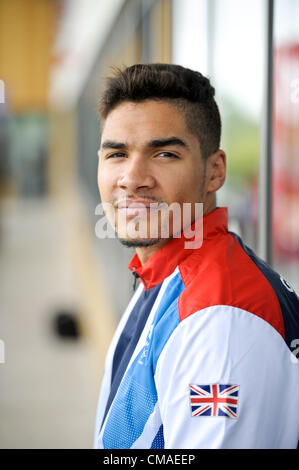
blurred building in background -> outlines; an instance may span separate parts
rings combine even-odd
[[[238,232],[247,244],[256,250],[259,207],[257,186],[261,156],[261,119],[263,106],[265,2],[240,0],[7,0],[0,0],[0,243],[1,281],[0,339],[5,350],[5,361],[0,362],[0,448],[91,447],[96,404],[105,353],[117,322],[132,293],[133,280],[126,267],[133,252],[121,246],[116,239],[97,239],[94,228],[98,219],[96,208],[100,202],[97,185],[97,154],[100,138],[97,109],[99,97],[111,68],[143,62],[171,62],[195,69],[209,76],[214,86],[223,122],[222,147],[229,157],[227,182],[219,194],[218,205],[228,205],[231,218],[231,229]],[[299,165],[296,150],[299,144],[299,4],[290,0],[275,0],[274,34],[273,197],[273,265],[299,291],[298,185]],[[78,334],[58,336],[57,318],[62,320],[62,312],[77,322]]]

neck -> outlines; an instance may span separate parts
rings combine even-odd
[[[154,245],[146,247],[136,247],[136,252],[139,258],[142,265],[146,263],[146,262],[152,255],[158,251],[170,241],[170,239],[164,239]]]

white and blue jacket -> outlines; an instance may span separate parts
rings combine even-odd
[[[184,249],[184,238],[173,239],[143,265],[135,254],[129,267],[141,281],[118,326],[107,355],[97,412],[94,441],[94,448],[120,449],[139,448],[197,449],[202,448],[296,448],[299,438],[299,300],[291,286],[248,248],[237,235],[227,231],[227,208],[218,208],[203,218],[204,239],[202,247],[194,250]]]

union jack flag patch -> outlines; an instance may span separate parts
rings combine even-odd
[[[200,385],[192,384],[189,385],[190,393],[190,398],[191,412],[193,417],[204,416],[223,416],[236,419],[237,418],[237,414],[239,395],[239,385],[225,384],[216,384]]]

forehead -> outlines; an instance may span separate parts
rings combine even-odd
[[[146,140],[154,138],[172,136],[174,135],[178,137],[183,136],[186,138],[188,134],[193,138],[186,127],[185,114],[174,105],[164,101],[148,100],[147,101],[135,103],[133,102],[124,102],[115,107],[108,115],[103,125],[102,134],[102,139],[107,138]]]

